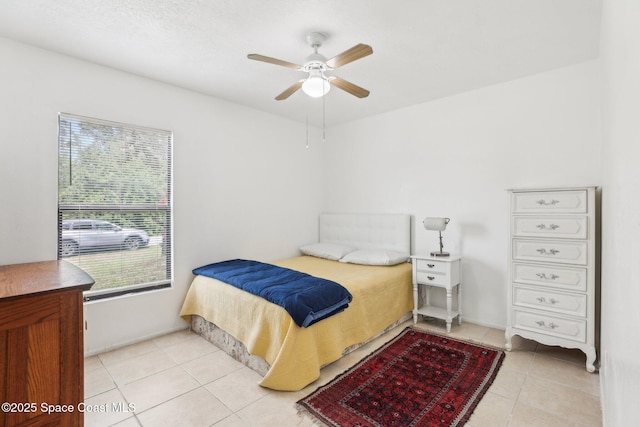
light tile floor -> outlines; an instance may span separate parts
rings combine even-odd
[[[85,425],[89,427],[106,426],[214,426],[218,427],[241,426],[295,426],[310,427],[314,425],[309,416],[297,413],[295,402],[330,380],[413,323],[409,321],[374,341],[324,368],[318,381],[299,392],[279,392],[258,387],[259,376],[197,335],[185,330],[88,358],[85,362]],[[581,351],[548,347],[515,336],[513,350],[509,352],[497,377],[467,423],[467,427],[520,427],[601,426],[599,375],[585,371],[585,358]],[[504,347],[504,331],[465,323],[452,326],[452,337],[478,342],[497,347]],[[445,334],[444,325],[440,320],[419,321],[419,327]]]

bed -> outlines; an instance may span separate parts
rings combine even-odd
[[[353,298],[347,309],[306,327],[298,326],[284,308],[215,279],[199,275],[193,279],[181,311],[181,316],[190,323],[193,330],[263,376],[260,385],[271,389],[289,391],[300,390],[317,379],[321,368],[409,318],[413,307],[412,298],[411,267],[405,260],[410,253],[411,237],[410,216],[401,214],[322,214],[319,218],[319,241],[301,248],[304,255],[270,263],[336,282],[348,289]]]

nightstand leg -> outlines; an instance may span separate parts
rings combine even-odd
[[[447,324],[447,333],[450,333],[451,329],[452,317],[452,292],[450,288],[447,288],[446,292],[446,296],[447,318],[446,320]]]
[[[458,312],[458,325],[461,325],[462,321],[462,295],[461,284],[458,284],[457,288],[458,298],[457,296]]]
[[[418,291],[418,287],[417,283],[413,283],[413,297],[414,303],[413,318],[414,324],[417,324],[418,316],[419,296]]]

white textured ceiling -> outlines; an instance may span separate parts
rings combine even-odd
[[[331,72],[371,91],[369,98],[359,99],[335,88],[325,97],[326,126],[333,125],[596,58],[598,53],[601,0],[210,0],[1,0],[0,5],[0,36],[179,86],[296,120],[318,123],[323,101],[310,99],[300,91],[283,102],[273,98],[304,75],[299,71],[246,59],[248,53],[257,53],[300,64],[312,51],[304,39],[310,31],[321,31],[329,35],[319,52],[330,58],[360,42],[373,46],[374,54]]]

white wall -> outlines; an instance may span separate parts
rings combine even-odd
[[[603,242],[602,315],[602,365],[600,370],[604,413],[604,425],[611,427],[638,425],[640,418],[640,335],[637,328],[640,323],[640,261],[640,127],[638,118],[640,110],[640,4],[637,0],[604,0],[601,48],[604,80],[605,119],[604,126]]]
[[[89,354],[187,326],[178,315],[193,269],[199,265],[231,257],[241,257],[269,260],[295,255],[297,246],[317,239],[317,216],[321,210],[322,166],[321,150],[305,149],[306,128],[300,124],[213,98],[0,38],[0,94],[0,250],[0,264],[5,264],[56,259],[57,223],[57,113],[64,112],[174,131],[174,179],[175,285],[174,289],[86,304],[87,330],[85,334],[85,346]]]
[[[601,185],[601,167],[600,76],[598,62],[593,61],[376,116],[331,129],[327,132],[325,206],[327,211],[404,212],[415,215],[414,240],[415,251],[422,254],[437,248],[437,233],[424,230],[420,221],[427,216],[448,216],[452,220],[444,234],[445,250],[463,253],[464,317],[471,322],[504,328],[506,321],[506,289],[508,214],[506,189],[516,187],[590,185]]]

